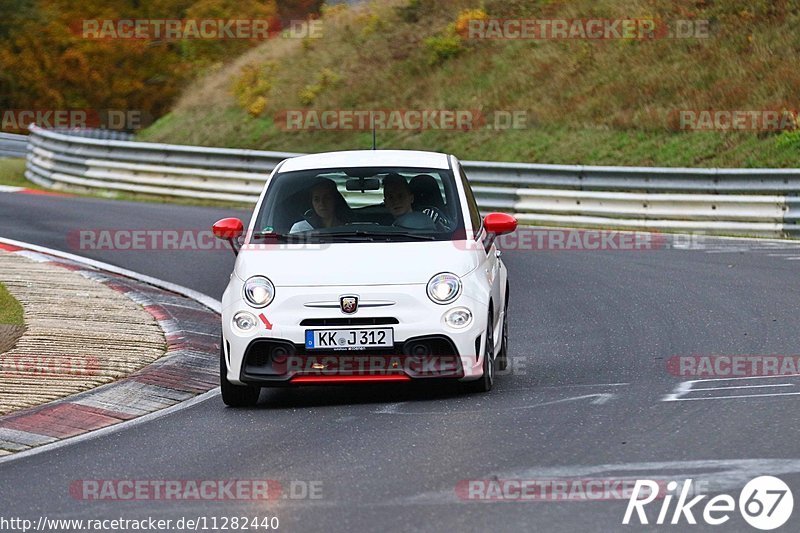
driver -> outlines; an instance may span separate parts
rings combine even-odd
[[[384,199],[384,204],[386,207],[395,218],[393,225],[404,228],[426,230],[436,230],[435,224],[430,217],[418,212],[413,211],[412,206],[414,199],[414,195],[408,183],[404,177],[396,173],[390,173],[383,179]]]
[[[305,219],[297,222],[290,228],[290,233],[296,233],[321,228],[329,228],[343,225],[352,220],[350,208],[343,196],[338,190],[335,182],[327,178],[317,178],[310,188],[310,198],[313,210]]]

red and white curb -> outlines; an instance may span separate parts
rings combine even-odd
[[[12,454],[0,458],[1,463],[67,443],[60,441],[81,436],[95,436],[97,430],[116,428],[120,429],[139,417],[153,418],[181,408],[188,400],[193,404],[218,393],[219,314],[220,302],[188,289],[99,262],[25,243],[0,238],[0,249],[40,262],[47,262],[76,272],[122,293],[139,304],[156,319],[167,339],[167,353],[155,362],[118,381],[69,397],[0,417],[0,454]]]

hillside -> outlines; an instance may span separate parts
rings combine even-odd
[[[800,32],[800,6],[786,0],[533,0],[389,0],[324,9],[320,25],[322,38],[273,38],[190,86],[171,111],[139,136],[149,141],[307,152],[370,147],[370,131],[286,130],[282,121],[286,113],[302,110],[475,110],[491,123],[504,113],[524,113],[525,127],[500,130],[474,126],[469,131],[397,128],[378,131],[379,147],[449,151],[464,159],[498,160],[574,164],[758,167],[800,167],[800,134],[795,123],[782,122],[783,130],[687,131],[676,121],[681,110],[796,111],[800,94]],[[466,31],[469,19],[655,19],[674,29],[685,23],[707,30],[686,38],[614,39],[474,39]]]

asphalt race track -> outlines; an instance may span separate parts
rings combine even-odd
[[[675,355],[798,354],[800,295],[800,249],[789,245],[710,240],[704,249],[692,250],[670,247],[652,251],[508,251],[503,254],[511,276],[510,329],[512,368],[487,395],[463,395],[452,389],[392,387],[330,388],[264,391],[257,409],[228,410],[217,396],[179,412],[120,431],[0,465],[4,516],[67,518],[279,517],[281,531],[584,531],[647,530],[646,525],[621,526],[627,501],[468,501],[455,489],[467,480],[589,478],[606,479],[705,480],[708,493],[738,494],[745,482],[759,475],[779,475],[800,496],[799,378],[723,381],[711,392],[695,392],[708,384],[678,385],[686,379],[668,373],[666,360]],[[196,289],[219,300],[234,260],[228,251],[107,251],[74,249],[67,238],[71,231],[85,229],[206,229],[221,216],[249,217],[247,213],[216,209],[0,193],[0,235],[93,258]],[[283,486],[321,486],[321,498],[283,498],[273,502],[82,501],[69,495],[72,482],[88,479],[200,480],[261,479],[280,480]],[[674,525],[660,528],[669,531],[755,531],[735,511],[725,527]],[[661,503],[647,508],[652,523]],[[783,529],[797,531],[797,516]]]

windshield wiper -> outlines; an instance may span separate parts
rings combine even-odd
[[[437,239],[433,236],[402,231],[382,231],[350,230],[352,231],[330,232],[321,232],[317,231],[292,234],[287,234],[272,232],[267,232],[253,233],[251,237],[251,241],[299,242],[329,242],[333,240],[340,239],[351,242],[368,241],[374,241],[377,239],[390,239],[396,237],[430,241]]]
[[[373,239],[376,238],[384,238],[399,237],[410,238],[418,240],[426,240],[431,241],[436,240],[436,237],[430,235],[420,234],[402,231],[376,231],[355,230],[351,231],[335,232],[325,234],[326,236],[335,237],[360,237]]]
[[[271,240],[289,242],[295,242],[299,240],[307,240],[302,234],[286,234],[274,232],[256,232],[251,235],[251,240]]]

